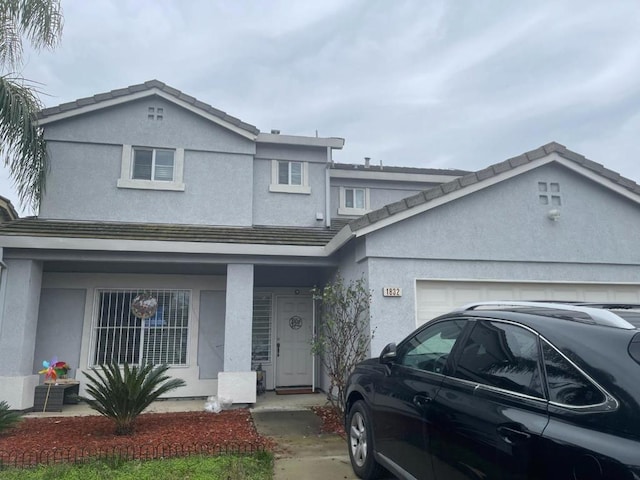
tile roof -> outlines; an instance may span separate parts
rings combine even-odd
[[[196,242],[240,244],[284,245],[299,246],[325,246],[346,223],[338,222],[331,228],[307,228],[262,226],[238,227],[131,223],[47,220],[30,217],[17,220],[0,225],[0,236],[58,237],[67,238],[95,238],[121,240]]]
[[[361,164],[347,164],[335,163],[331,165],[331,169],[371,172],[398,173],[417,174],[434,175],[457,176],[465,175],[471,173],[471,172],[465,170],[451,169],[436,169],[430,168],[408,167],[370,165],[368,168]]]
[[[217,117],[233,125],[257,135],[260,132],[258,128],[250,124],[244,122],[216,108],[159,81],[154,79],[140,84],[133,85],[103,93],[97,94],[91,97],[81,98],[74,101],[41,110],[38,115],[38,119],[44,119],[51,116],[82,108],[88,106],[149,90],[156,89],[160,90],[179,100],[188,103],[204,112]]]
[[[371,212],[350,222],[349,225],[352,232],[362,229],[398,213],[429,202],[495,176],[549,155],[555,153],[566,159],[570,160],[595,173],[640,196],[640,185],[614,171],[607,169],[601,164],[594,162],[556,142],[552,142],[545,145],[517,156],[495,164],[478,171],[469,173],[454,180],[434,187]]]

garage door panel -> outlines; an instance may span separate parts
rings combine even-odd
[[[590,284],[555,284],[551,283],[501,282],[439,281],[418,280],[416,285],[417,301],[417,325],[421,325],[435,317],[468,303],[483,301],[512,300],[547,300],[593,302],[601,302],[640,303],[640,285]]]

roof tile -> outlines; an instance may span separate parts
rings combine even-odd
[[[417,205],[420,205],[426,202],[427,200],[425,197],[425,192],[421,192],[419,193],[411,196],[404,199],[408,207],[411,208]]]
[[[400,201],[392,203],[387,205],[387,209],[388,209],[390,215],[393,215],[401,211],[407,210],[408,208],[407,204],[404,200],[400,200]]]
[[[92,97],[75,101],[49,108],[43,109],[37,115],[40,119],[85,106],[98,103],[155,88],[159,89],[168,94],[187,103],[191,104],[204,111],[226,121],[231,124],[257,135],[261,132],[257,127],[242,121],[232,116],[174,88],[169,86],[162,82],[154,79],[147,81],[142,84],[131,85],[131,86],[97,94]]]
[[[429,201],[440,197],[444,195],[445,193],[441,185],[430,189],[424,192],[424,194],[426,201]]]
[[[548,155],[548,154],[543,147],[541,147],[534,150],[527,152],[524,154],[529,161],[533,161],[537,159],[542,158]]]
[[[79,222],[42,220],[35,218],[25,218],[6,223],[0,226],[0,235],[67,238],[95,238],[149,241],[165,241],[254,244],[310,246],[325,246],[337,232],[340,224],[336,225],[336,229],[313,228],[273,227],[258,226],[248,227],[200,226],[168,224],[141,224],[106,222]]]
[[[508,161],[512,168],[515,168],[522,165],[529,163],[529,161],[527,157],[527,155],[523,154],[518,156],[508,159]]]
[[[374,223],[384,219],[390,216],[389,211],[385,208],[380,208],[382,209],[375,210],[367,214],[366,216],[372,224],[373,223]]]
[[[471,173],[460,178],[458,180],[462,188],[476,183],[479,181],[477,176],[475,173]]]
[[[492,167],[496,175],[507,171],[511,169],[512,167],[508,160],[507,160],[500,162],[493,165]]]
[[[487,167],[483,169],[478,171],[477,171],[475,175],[477,176],[478,180],[478,181],[482,181],[492,177],[495,176],[494,170],[490,167]]]

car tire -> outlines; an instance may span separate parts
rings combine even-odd
[[[360,400],[355,402],[349,409],[347,427],[348,425],[347,438],[349,455],[353,471],[360,478],[364,480],[372,480],[380,478],[384,470],[377,462],[374,457],[373,438],[372,426],[369,413],[364,402]]]

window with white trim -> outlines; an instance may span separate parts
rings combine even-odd
[[[121,176],[116,185],[120,188],[184,191],[183,175],[184,159],[184,148],[172,149],[123,145],[121,168]]]
[[[311,194],[309,185],[308,162],[280,160],[272,160],[272,168],[271,183],[269,189],[271,192]]]
[[[139,180],[173,181],[174,163],[174,150],[169,150],[150,148],[143,148],[133,147],[133,156],[132,179]]]
[[[156,289],[146,290],[112,289],[96,291],[96,309],[94,314],[91,365],[99,365],[115,362],[119,364],[128,363],[138,365],[150,363],[154,364],[187,365],[188,332],[190,309],[190,290]],[[142,316],[133,304],[142,295],[151,300],[155,307]]]
[[[338,214],[343,215],[363,215],[370,211],[370,192],[368,188],[352,187],[340,187],[340,205],[338,210]]]
[[[272,294],[255,294],[253,302],[252,340],[252,363],[271,363],[271,325],[272,303]]]

